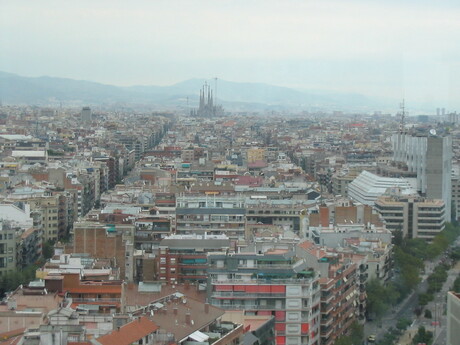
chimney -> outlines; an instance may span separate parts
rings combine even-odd
[[[174,315],[177,315],[178,313],[178,308],[176,307],[173,308]]]
[[[191,325],[191,316],[190,312],[187,312],[185,315],[185,320],[187,325]]]
[[[205,313],[209,313],[209,303],[206,302],[204,305],[204,307]]]

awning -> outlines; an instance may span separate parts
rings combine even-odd
[[[198,331],[196,331],[189,335],[189,337],[198,342],[204,342],[208,340],[209,338],[209,336],[197,330]]]

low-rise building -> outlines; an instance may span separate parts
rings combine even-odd
[[[404,237],[413,238],[421,238],[430,241],[445,228],[445,207],[444,202],[440,199],[430,200],[416,196],[404,196],[399,194],[383,195],[375,201],[375,209],[380,213],[386,224],[387,229],[394,231],[401,230]]]

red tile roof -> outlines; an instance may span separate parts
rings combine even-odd
[[[155,323],[151,321],[146,317],[140,317],[139,319],[131,322],[121,327],[117,330],[112,331],[111,333],[96,339],[101,345],[129,345],[150,334],[156,331],[158,327]]]

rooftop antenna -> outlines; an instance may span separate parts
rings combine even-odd
[[[404,133],[405,123],[405,101],[403,98],[401,105],[400,103],[400,107],[402,111],[401,115],[400,128],[400,133],[402,134]]]

